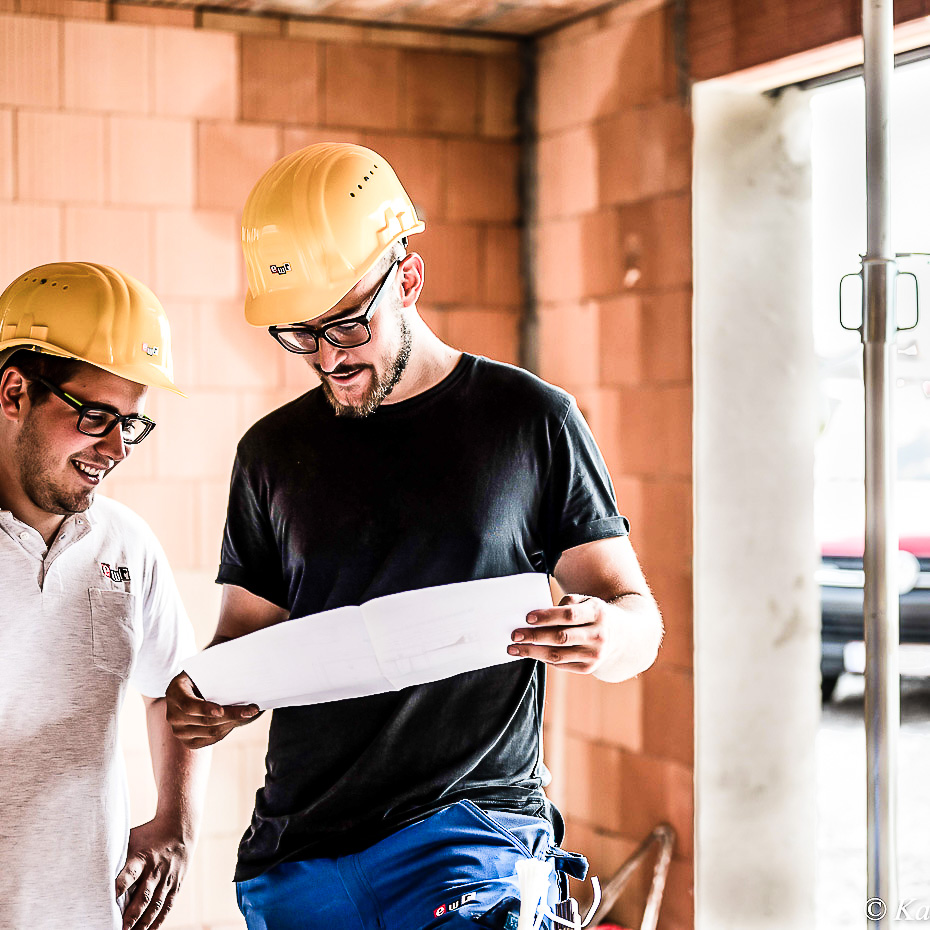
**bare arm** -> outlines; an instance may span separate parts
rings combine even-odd
[[[182,672],[170,683],[167,694],[168,708],[167,718],[176,737],[190,749],[202,748],[219,741],[235,728],[256,719],[261,713],[257,705],[238,705],[225,707],[202,699],[189,676]],[[287,619],[287,611],[237,586],[224,585],[219,620],[215,634],[207,648],[267,627]]]
[[[158,796],[157,810],[152,820],[131,829],[126,863],[116,879],[116,896],[128,892],[122,927],[146,930],[159,927],[170,909],[186,873],[201,822],[209,763],[209,753],[194,754],[174,738],[166,718],[166,698],[144,698],[150,749]]]
[[[591,674],[604,681],[614,682],[633,677],[648,668],[655,660],[663,633],[661,615],[644,577],[628,537],[613,537],[578,546],[563,553],[555,568],[555,578],[567,593],[558,606],[534,611],[527,616],[528,627],[514,631],[511,654],[537,659],[576,673]]]

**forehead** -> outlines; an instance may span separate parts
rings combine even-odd
[[[124,413],[139,411],[147,391],[147,387],[118,376],[91,365],[84,364],[68,380],[60,385],[62,389],[73,395],[82,402],[90,404],[99,403],[114,407]]]
[[[321,326],[343,317],[357,315],[365,301],[373,295],[373,290],[380,281],[379,269],[375,268],[362,278],[340,301],[324,314],[312,320],[306,321],[310,326]]]

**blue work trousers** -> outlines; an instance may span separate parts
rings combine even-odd
[[[404,828],[359,853],[332,858],[319,858],[282,863],[256,878],[237,883],[237,898],[249,930],[438,930],[442,928],[477,926],[470,918],[483,915],[508,898],[519,899],[515,865],[520,859],[557,857],[564,866],[565,857],[574,862],[573,872],[582,878],[587,866],[581,856],[571,856],[554,847],[551,825],[544,819],[508,813],[486,812],[469,801],[462,801]],[[555,880],[550,887],[550,905],[559,900]]]

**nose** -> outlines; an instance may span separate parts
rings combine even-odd
[[[131,451],[131,447],[126,445],[123,440],[122,431],[118,423],[107,435],[100,437],[97,443],[95,443],[95,448],[101,455],[110,458],[114,463],[125,459]]]
[[[319,364],[324,371],[330,372],[347,358],[347,353],[345,349],[333,346],[325,340],[321,338],[319,342],[319,348],[317,356]]]

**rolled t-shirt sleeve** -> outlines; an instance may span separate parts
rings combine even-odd
[[[619,513],[615,492],[604,460],[595,440],[574,399],[570,399],[567,411],[552,445],[550,467],[543,492],[543,507],[547,569],[551,574],[563,552],[578,545],[610,537],[628,535],[629,521]]]
[[[264,599],[287,609],[287,588],[282,571],[281,556],[272,528],[266,506],[262,501],[260,477],[251,474],[245,462],[241,447],[233,467],[230,487],[229,502],[221,552],[221,560],[216,582],[222,584],[234,584]]]

